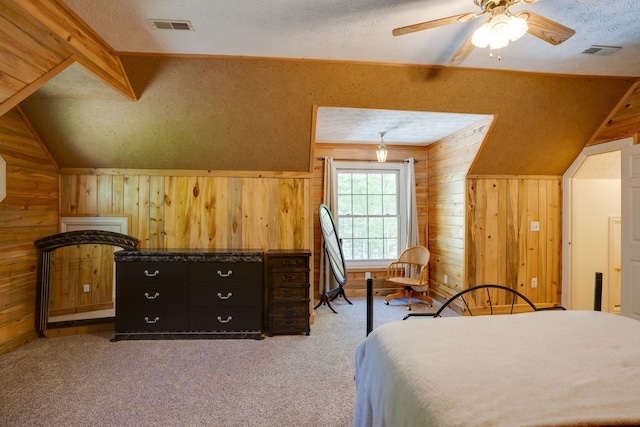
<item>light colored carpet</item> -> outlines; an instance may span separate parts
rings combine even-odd
[[[329,426],[351,426],[355,397],[354,372],[355,348],[366,336],[366,306],[364,298],[350,298],[354,305],[347,305],[342,298],[331,303],[339,314],[333,314],[325,305],[317,309],[310,335],[268,337],[263,340],[154,340],[110,342],[113,333],[94,334],[55,338],[41,338],[0,357],[0,426]],[[401,299],[385,306],[382,298],[376,298],[374,306],[374,327],[392,321],[400,321],[407,312]],[[420,303],[415,303],[413,312],[437,310]]]

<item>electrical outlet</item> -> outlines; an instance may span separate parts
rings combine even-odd
[[[90,292],[90,284],[84,284],[83,287],[83,292],[87,293]]]
[[[532,221],[530,224],[530,230],[534,232],[540,231],[540,223],[537,221]]]
[[[444,284],[448,284],[448,275],[446,274],[445,273],[443,278]]]
[[[365,272],[365,278],[366,280],[371,279],[371,273],[369,272]]]
[[[532,278],[531,281],[531,287],[533,288],[537,288],[538,282],[537,283],[537,278]]]

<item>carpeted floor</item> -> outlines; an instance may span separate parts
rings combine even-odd
[[[0,357],[0,426],[329,426],[351,426],[355,398],[354,369],[355,348],[366,336],[366,307],[364,298],[350,298],[354,305],[348,305],[341,299],[331,303],[339,314],[333,314],[325,305],[317,309],[310,335],[268,337],[262,340],[155,340],[110,342],[111,333],[39,339]],[[374,327],[388,322],[401,320],[407,312],[401,299],[385,306],[382,298],[376,298],[374,305]],[[414,302],[414,312],[437,310],[437,303],[431,308],[424,304]]]

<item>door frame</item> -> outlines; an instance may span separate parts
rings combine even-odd
[[[572,283],[571,271],[572,263],[572,219],[573,215],[572,210],[572,184],[573,178],[581,166],[589,156],[615,151],[620,151],[624,147],[633,145],[633,137],[627,138],[585,147],[564,174],[562,179],[563,185],[563,190],[562,239],[562,294],[561,303],[564,308],[571,309]]]

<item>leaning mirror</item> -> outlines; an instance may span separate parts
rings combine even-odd
[[[346,298],[343,287],[347,281],[347,273],[345,261],[341,243],[332,214],[327,205],[321,204],[319,208],[319,218],[323,239],[322,245],[336,284],[330,285],[325,284],[321,299],[315,308],[325,303],[335,314],[335,310],[330,306],[330,301],[341,295],[350,305],[352,303]]]

